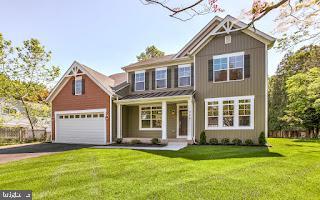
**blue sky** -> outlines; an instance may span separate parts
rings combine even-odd
[[[146,46],[153,44],[168,54],[177,52],[199,31],[217,14],[214,13],[203,16],[198,16],[187,22],[182,22],[168,16],[169,12],[157,6],[146,6],[141,4],[139,0],[108,1],[102,0],[92,0],[88,1],[80,0],[56,0],[52,1],[34,0],[23,1],[19,0],[1,0],[0,25],[0,31],[6,39],[12,40],[15,45],[20,44],[24,40],[35,38],[39,39],[47,48],[53,52],[52,63],[60,66],[63,72],[76,60],[101,72],[108,75],[114,73],[121,72],[121,67],[136,61],[136,55],[145,49]],[[242,9],[249,8],[252,1],[219,0],[221,7],[225,9],[225,13],[219,13],[219,16],[223,17],[228,14],[238,18]],[[272,13],[256,24],[257,28],[267,33],[272,35],[275,25],[273,21],[277,13]],[[274,74],[276,68],[282,57],[283,53],[276,50],[269,50],[269,75]]]

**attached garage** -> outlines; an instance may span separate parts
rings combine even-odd
[[[106,109],[100,109],[98,110],[87,110],[63,112],[55,112],[56,126],[55,128],[56,132],[56,138],[55,143],[66,143],[89,144],[106,144]]]

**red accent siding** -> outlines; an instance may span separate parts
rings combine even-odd
[[[52,140],[55,140],[55,117],[54,115],[55,111],[81,110],[92,109],[106,109],[106,120],[107,128],[106,126],[107,143],[111,142],[110,141],[110,135],[108,134],[110,131],[110,96],[105,92],[97,85],[87,76],[83,74],[82,78],[85,79],[85,94],[76,96],[72,94],[72,81],[75,79],[72,76],[68,81],[53,100],[52,103]]]

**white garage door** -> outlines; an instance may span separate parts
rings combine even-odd
[[[56,114],[56,138],[55,142],[60,143],[68,143],[89,144],[105,144],[106,138],[106,131],[105,127],[106,121],[104,112],[94,112],[78,113],[62,114]]]

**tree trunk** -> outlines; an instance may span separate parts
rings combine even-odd
[[[26,112],[27,117],[31,127],[32,135],[34,141],[35,139],[35,135],[34,128],[31,118],[29,111],[25,102],[22,97],[21,100],[21,101]]]

